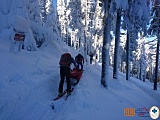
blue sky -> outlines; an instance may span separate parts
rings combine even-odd
[[[57,0],[53,0],[53,3],[56,8]]]

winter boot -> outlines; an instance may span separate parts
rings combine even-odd
[[[67,96],[71,95],[71,92],[67,92]]]
[[[59,92],[59,93],[58,97],[62,97],[63,96],[63,92]]]

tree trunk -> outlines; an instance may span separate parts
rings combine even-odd
[[[130,57],[130,35],[129,31],[127,31],[127,35],[126,48],[126,80],[129,80],[130,78],[130,61],[129,63],[130,59],[129,61]]]
[[[88,64],[87,57],[87,41],[86,38],[87,40],[86,35],[86,31],[84,29],[84,57],[86,64]]]
[[[158,76],[159,70],[158,69],[159,57],[159,53],[160,39],[160,33],[159,31],[158,37],[157,46],[156,59],[155,73],[154,86],[154,88],[152,89],[157,90],[157,86]]]
[[[119,50],[120,36],[120,27],[121,23],[120,25],[121,19],[121,14],[120,10],[118,10],[117,15],[116,26],[115,41],[115,46],[114,55],[114,59],[113,74],[113,78],[117,79],[117,78],[118,74],[117,76],[118,72],[118,64]]]
[[[101,79],[101,83],[103,86],[108,88],[107,83],[109,76],[109,54],[110,38],[110,33],[111,25],[110,14],[108,14],[109,6],[109,1],[105,0],[107,1],[104,1],[105,10],[104,23],[105,21],[104,26],[104,31],[103,40],[102,55],[102,66]],[[106,16],[107,15],[109,16]]]
[[[85,8],[86,6],[85,11],[85,22],[84,35],[84,56],[86,64],[88,64],[87,55],[87,37],[86,39],[87,33],[86,34],[87,30],[87,0],[85,3]]]
[[[142,61],[140,57],[140,62],[139,75],[139,79],[142,80]]]

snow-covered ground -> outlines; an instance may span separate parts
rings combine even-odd
[[[137,79],[133,78],[129,81],[125,81],[125,75],[120,72],[118,80],[112,79],[112,67],[110,70],[109,89],[104,89],[100,84],[101,65],[91,66],[93,65],[85,65],[83,75],[79,83],[75,88],[71,96],[66,101],[62,98],[57,101],[51,101],[57,94],[58,86],[60,78],[59,71],[59,67],[58,63],[60,56],[63,52],[71,52],[74,58],[78,52],[66,46],[52,43],[46,47],[43,47],[33,52],[26,51],[16,52],[9,52],[9,43],[4,41],[5,40],[0,40],[0,105],[0,120],[151,120],[147,111],[154,105],[160,108],[160,85],[157,91],[152,91],[153,84],[146,82],[144,83]],[[134,117],[130,117],[124,116],[124,108],[133,108],[137,111]],[[140,117],[139,112],[144,112],[146,117]],[[54,110],[50,108],[54,103]]]

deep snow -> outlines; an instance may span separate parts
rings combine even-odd
[[[60,78],[58,61],[60,56],[63,52],[71,52],[74,58],[78,52],[68,47],[61,43],[61,45],[57,43],[51,43],[47,46],[44,46],[36,51],[32,52],[25,51],[23,50],[19,52],[10,52],[9,48],[10,44],[8,41],[0,40],[0,80],[0,120],[148,120],[152,119],[148,116],[146,117],[141,117],[137,114],[133,117],[128,117],[124,116],[124,108],[135,108],[137,111],[140,108],[145,108],[150,109],[154,104],[160,108],[160,88],[158,85],[158,91],[152,91],[153,84],[147,82],[143,82],[134,78],[129,81],[125,81],[125,75],[119,72],[119,79],[116,80],[112,78],[112,68],[110,68],[110,75],[108,84],[109,88],[107,89],[103,88],[100,84],[101,65],[85,65],[83,75],[79,83],[75,88],[71,96],[66,101],[62,98],[57,101],[51,101],[57,94],[58,86]],[[54,105],[54,110],[50,108],[53,103]]]

